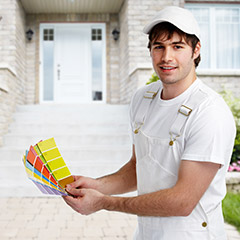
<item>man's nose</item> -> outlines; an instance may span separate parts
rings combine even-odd
[[[173,57],[173,53],[171,49],[167,48],[165,49],[164,50],[162,56],[162,61],[164,62],[168,62],[172,61]]]

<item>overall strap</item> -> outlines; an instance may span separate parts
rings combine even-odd
[[[206,99],[207,95],[203,92],[201,90],[197,90],[197,91],[191,94],[191,95],[186,101],[183,105],[182,104],[178,110],[178,113],[176,118],[173,124],[170,129],[170,135],[171,139],[169,143],[170,146],[174,144],[174,142],[181,134],[182,129],[186,122],[189,116],[194,109],[195,109]]]
[[[159,79],[158,81],[151,84],[149,86],[147,90],[144,94],[138,110],[136,114],[135,121],[135,129],[134,133],[137,134],[139,130],[144,123],[145,118],[149,109],[150,105],[157,94],[161,86],[161,82]]]

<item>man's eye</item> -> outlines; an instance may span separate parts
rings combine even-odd
[[[176,50],[177,49],[181,49],[182,47],[183,46],[175,45]]]
[[[155,46],[155,49],[162,49],[164,47],[162,46]]]

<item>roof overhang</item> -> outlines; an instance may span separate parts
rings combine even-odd
[[[66,14],[73,13],[117,13],[119,12],[124,1],[125,0],[21,0],[24,9],[27,14],[53,13],[68,13]]]

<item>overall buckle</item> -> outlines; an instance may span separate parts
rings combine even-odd
[[[180,113],[184,115],[185,116],[189,116],[192,111],[192,109],[184,105],[181,105],[181,106],[178,111]]]
[[[150,91],[146,91],[143,97],[149,99],[153,99],[157,94],[157,92]]]

